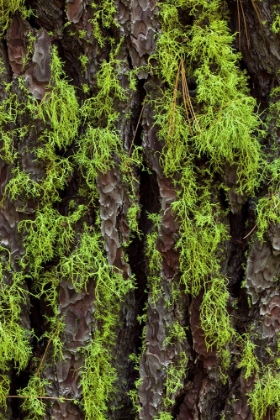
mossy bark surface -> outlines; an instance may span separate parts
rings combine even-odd
[[[280,181],[279,133],[280,121],[280,8],[276,1],[138,0],[69,1],[1,0],[0,5],[0,199],[0,419],[111,420],[123,419],[154,420],[257,420],[280,419]]]

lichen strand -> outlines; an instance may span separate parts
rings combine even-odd
[[[115,16],[117,11],[116,4],[114,0],[103,0],[102,5],[95,1],[91,1],[91,6],[93,10],[94,17],[90,20],[93,26],[93,34],[101,48],[105,46],[106,42],[110,41],[110,37],[108,35],[104,35],[104,30],[105,32],[114,27],[118,26],[116,19],[115,21]],[[111,40],[113,43],[114,41],[112,38]]]
[[[22,304],[28,300],[28,295],[25,287],[24,278],[20,273],[15,273],[11,277],[11,260],[9,251],[1,246],[1,270],[0,309],[0,320],[1,324],[0,331],[1,344],[0,353],[0,367],[1,371],[0,384],[0,403],[1,407],[7,408],[7,396],[9,392],[10,384],[10,379],[9,374],[12,366],[18,373],[26,367],[32,353],[31,342],[31,334],[24,327],[21,320],[22,314]]]
[[[107,405],[109,398],[116,390],[115,385],[117,378],[117,371],[112,365],[112,352],[116,342],[115,330],[121,308],[121,302],[126,294],[134,287],[131,279],[124,281],[122,273],[109,266],[106,258],[100,246],[101,238],[99,234],[91,235],[85,233],[83,238],[92,248],[86,250],[93,263],[92,268],[96,283],[95,290],[96,303],[95,318],[97,329],[92,340],[84,351],[86,356],[81,383],[83,391],[83,398],[86,415],[86,420],[95,419],[106,420]]]
[[[70,145],[77,136],[79,124],[79,105],[75,94],[75,90],[73,86],[71,86],[65,78],[65,74],[62,67],[62,63],[57,54],[57,50],[54,46],[52,49],[51,72],[51,78],[50,83],[51,91],[47,92],[45,96],[38,107],[38,113],[37,118],[45,123],[47,121],[51,126],[42,134],[42,140],[54,148],[64,149]]]
[[[20,11],[26,18],[29,14],[25,6],[25,1],[23,0],[1,0],[0,5],[0,36],[3,36],[4,33],[7,29],[9,25],[11,17],[15,12]]]
[[[176,1],[161,5],[162,11],[164,40],[159,42],[159,50],[156,56],[158,63],[157,72],[169,85],[168,89],[164,90],[162,98],[154,102],[157,112],[156,121],[160,128],[159,135],[165,144],[162,156],[163,167],[166,175],[173,176],[180,170],[180,181],[176,181],[178,188],[178,198],[173,204],[173,209],[182,222],[180,230],[181,236],[178,243],[181,253],[181,262],[182,276],[186,289],[197,295],[203,285],[202,279],[219,271],[219,261],[213,257],[208,259],[209,252],[214,256],[221,241],[226,238],[226,228],[219,220],[219,204],[213,201],[210,185],[214,182],[214,173],[223,174],[226,162],[237,167],[239,192],[253,194],[258,183],[258,169],[261,158],[260,147],[255,135],[260,124],[258,117],[254,112],[255,102],[248,94],[245,75],[238,70],[237,63],[238,57],[231,49],[232,37],[229,33],[227,26],[220,13],[220,3],[216,1],[208,5],[203,2],[192,3],[185,1],[178,4],[195,17],[194,23],[188,31],[180,25]],[[186,82],[185,69],[190,78],[195,78],[197,86],[193,112],[189,106],[178,105],[181,100],[185,104],[190,98],[187,92],[178,93],[179,81],[184,86]],[[197,181],[198,177],[206,179],[202,188]],[[198,7],[203,9],[198,19],[195,12]],[[166,47],[170,62],[163,59],[165,52]],[[189,64],[187,69],[181,60],[185,58]],[[194,159],[198,158],[202,161],[200,167]],[[203,24],[204,16],[209,25]],[[170,55],[170,44],[174,49]],[[168,70],[173,68],[173,74]]]
[[[272,414],[275,419],[279,419],[280,417],[279,391],[280,387],[280,381],[279,372],[275,373],[272,372],[271,368],[267,368],[264,372],[262,376],[257,381],[252,392],[250,392],[249,401],[248,401],[253,413],[255,420],[262,420],[268,413],[268,415]]]
[[[229,345],[233,345],[237,338],[227,311],[229,293],[227,289],[227,281],[221,268],[224,257],[221,250],[228,236],[228,229],[225,222],[226,217],[217,198],[221,187],[228,192],[226,169],[228,165],[235,168],[237,176],[236,192],[242,195],[254,195],[259,183],[259,169],[262,162],[262,156],[259,138],[262,134],[259,116],[255,113],[256,102],[249,94],[247,86],[247,77],[238,67],[239,54],[234,53],[232,47],[233,37],[230,33],[226,18],[222,13],[221,2],[216,0],[212,2],[182,0],[159,3],[159,11],[162,21],[162,32],[157,42],[157,50],[153,57],[157,64],[153,69],[165,83],[160,96],[152,101],[155,111],[155,121],[159,128],[159,137],[163,142],[163,151],[161,155],[162,166],[165,175],[174,179],[177,196],[172,205],[172,209],[180,223],[179,236],[176,247],[179,252],[181,279],[186,291],[195,297],[203,293],[200,315],[201,326],[204,332],[207,347],[216,349],[221,359],[221,367],[226,371],[230,364]],[[181,13],[188,13],[193,19],[192,26],[184,26],[181,22]],[[190,96],[188,85],[190,81],[195,82],[196,86],[194,98]]]

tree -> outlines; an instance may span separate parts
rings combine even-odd
[[[279,7],[276,1],[233,0],[170,0],[161,2],[141,0],[66,1],[2,0],[0,11],[1,44],[0,48],[1,202],[0,398],[2,419],[37,419],[100,420],[107,419],[176,420],[208,419],[261,420],[280,417],[280,358],[279,325],[280,297],[278,289],[280,236],[279,160]]]

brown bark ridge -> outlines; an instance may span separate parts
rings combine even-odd
[[[124,419],[155,420],[264,420],[280,418],[280,381],[279,362],[280,300],[278,279],[280,270],[279,119],[280,9],[276,1],[235,0],[206,2],[202,0],[161,1],[135,0],[52,0],[3,0],[0,9],[0,124],[1,128],[0,151],[0,419],[111,420]],[[252,115],[240,119],[239,105],[256,100],[248,137],[239,137]],[[247,141],[258,154],[258,168],[250,169],[250,152],[244,152],[243,145]],[[225,79],[230,68],[240,82]]]

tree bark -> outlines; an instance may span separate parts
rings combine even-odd
[[[280,267],[279,158],[279,112],[280,12],[276,1],[234,0],[206,2],[202,0],[173,0],[162,2],[143,0],[65,1],[3,0],[0,12],[0,51],[1,199],[0,218],[1,264],[0,337],[0,412],[3,419],[101,420],[105,419],[178,420],[263,420],[280,417],[280,383],[279,362],[280,300],[278,280]]]

